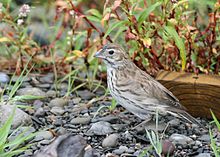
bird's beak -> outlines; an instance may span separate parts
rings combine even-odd
[[[104,58],[104,56],[102,54],[102,49],[100,50],[99,51],[95,53],[94,57],[99,58],[105,59]]]

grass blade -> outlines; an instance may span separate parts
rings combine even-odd
[[[180,55],[182,63],[182,69],[184,72],[186,65],[186,53],[185,46],[183,41],[179,36],[175,29],[173,28],[175,27],[170,26],[166,26],[164,27],[166,32],[172,37],[175,42],[175,43],[178,48],[180,52]]]

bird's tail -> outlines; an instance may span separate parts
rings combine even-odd
[[[173,111],[169,110],[168,113],[170,113],[170,114],[185,120],[193,124],[195,124],[204,129],[206,129],[205,126],[200,123],[197,119],[193,117],[188,113],[186,111],[180,110],[171,110]]]
[[[193,117],[188,113],[185,111],[177,113],[178,116],[186,120],[191,123],[193,123],[199,126],[200,127],[205,128],[205,126],[200,123],[197,119]]]

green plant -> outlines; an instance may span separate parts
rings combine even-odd
[[[156,131],[155,133],[152,129],[151,132],[146,129],[147,136],[149,139],[152,147],[155,151],[157,154],[157,155],[161,157],[162,149],[162,140],[159,136],[158,129],[158,111],[156,111]]]
[[[11,127],[13,120],[16,107],[13,110],[13,111],[5,123],[1,126],[0,131],[0,156],[5,157],[12,157],[16,155],[20,154],[27,150],[31,145],[32,144],[24,145],[25,141],[27,141],[31,139],[35,136],[35,133],[31,133],[27,135],[24,134],[28,131],[28,129],[18,135],[17,135],[15,139],[11,141],[8,141],[8,138],[16,132],[19,128],[19,127],[11,133],[10,132]]]
[[[214,139],[212,130],[210,129],[212,128],[209,128],[209,132],[211,143],[210,145],[214,153],[215,157],[219,157],[220,155],[220,148],[218,145],[217,147],[216,139]],[[210,123],[215,123],[216,126],[219,132],[220,132],[220,124],[216,117],[212,111],[210,111],[213,119],[214,120]]]

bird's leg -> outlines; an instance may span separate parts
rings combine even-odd
[[[139,127],[146,125],[146,122],[147,124],[150,120],[151,122],[151,117],[148,117],[148,118],[144,120],[144,121],[130,129],[133,130],[134,130]]]

